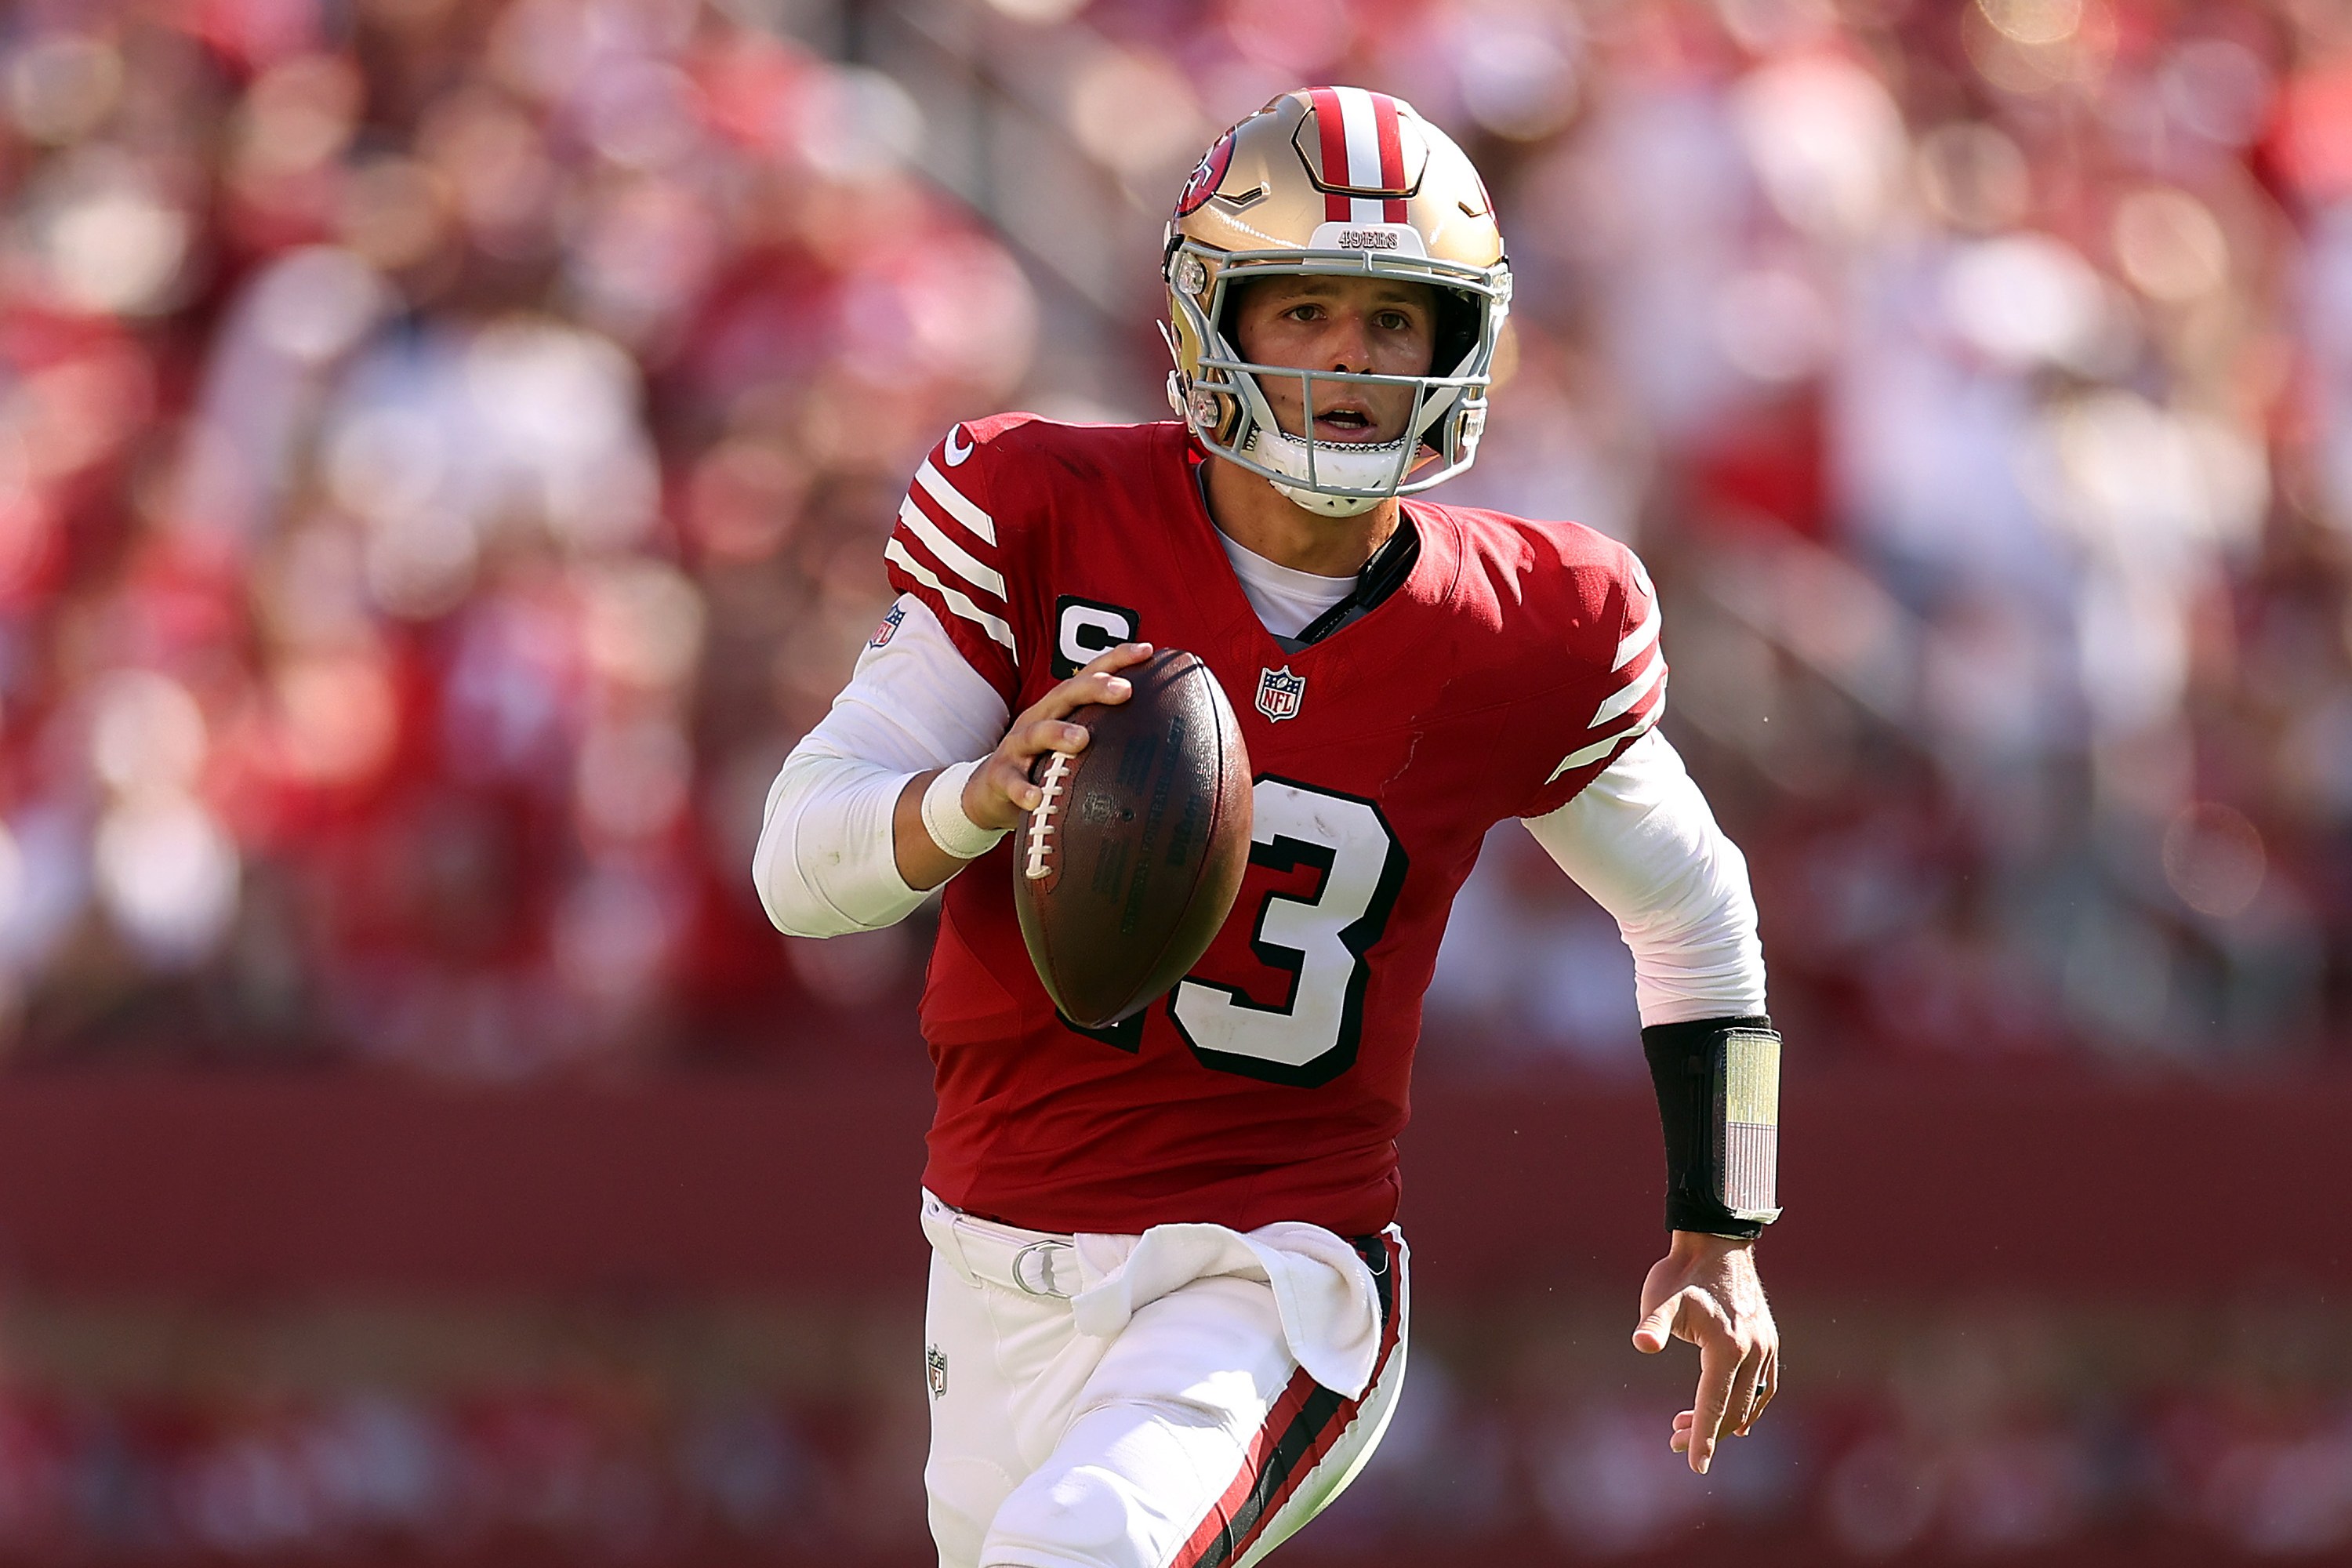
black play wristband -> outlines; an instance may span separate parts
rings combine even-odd
[[[1766,1016],[1754,1016],[1654,1026],[1642,1029],[1643,1045],[1659,1105],[1668,1177],[1665,1211],[1668,1228],[1752,1240],[1780,1214],[1777,1191],[1780,1039]]]

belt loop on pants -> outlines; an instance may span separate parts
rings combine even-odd
[[[980,1275],[965,1254],[957,1227],[959,1212],[926,1190],[922,1195],[921,1229],[935,1252],[965,1284],[977,1286],[981,1282]]]

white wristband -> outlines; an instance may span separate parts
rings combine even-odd
[[[951,765],[938,774],[925,791],[920,803],[920,815],[925,827],[940,849],[957,859],[971,860],[988,852],[1010,829],[987,829],[972,822],[962,808],[961,797],[966,783],[981,763],[974,760]]]

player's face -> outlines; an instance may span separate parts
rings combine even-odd
[[[1435,299],[1430,286],[1370,277],[1277,276],[1249,282],[1240,292],[1232,319],[1234,342],[1244,358],[1256,363],[1294,368],[1414,376],[1430,374],[1434,350]],[[1330,443],[1374,443],[1398,440],[1406,431],[1413,400],[1411,388],[1323,383],[1315,387],[1314,437]],[[1283,430],[1296,437],[1307,435],[1304,390],[1296,380],[1265,374],[1258,382]]]

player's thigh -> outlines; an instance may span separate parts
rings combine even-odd
[[[1021,1458],[1013,1412],[1022,1392],[1012,1384],[998,1351],[989,1286],[968,1281],[935,1254],[931,1261],[926,1315],[926,1369],[932,1435],[924,1473],[930,1525],[943,1568],[978,1568],[982,1542],[1001,1504],[1031,1468]]]
[[[1052,1455],[1006,1499],[987,1537],[983,1563],[1055,1568],[1163,1568],[1183,1560],[1188,1544],[1252,1466],[1268,1425],[1298,1382],[1270,1288],[1262,1282],[1222,1278],[1196,1281],[1142,1308],[1108,1348],[1077,1398],[1067,1430]]]

